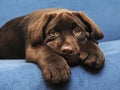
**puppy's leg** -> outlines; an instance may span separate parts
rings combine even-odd
[[[54,84],[67,81],[69,79],[70,75],[70,68],[66,62],[62,57],[58,55],[52,50],[49,47],[45,46],[37,46],[39,47],[28,46],[26,50],[26,58],[28,62],[33,62],[38,64],[42,70],[43,74],[45,79],[51,83],[55,83]]]
[[[83,64],[84,64],[94,69],[99,69],[103,67],[104,65],[104,57],[102,51],[99,49],[98,44],[97,44],[93,41],[88,41],[85,46],[84,46],[80,55],[80,59],[82,60]]]

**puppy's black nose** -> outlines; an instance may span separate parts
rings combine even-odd
[[[73,54],[74,51],[73,50],[71,46],[64,46],[61,48],[61,52],[64,54],[69,54],[67,55]]]

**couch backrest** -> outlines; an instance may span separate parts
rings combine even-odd
[[[0,25],[1,27],[4,23],[13,18],[27,14],[34,11],[35,10],[46,8],[52,8],[54,7],[65,8],[73,10],[83,11],[87,13],[89,17],[91,17],[100,27],[104,33],[105,35],[104,39],[101,41],[111,40],[115,40],[120,39],[120,33],[119,35],[120,29],[119,31],[120,25],[120,19],[119,21],[120,15],[120,11],[119,13],[120,7],[120,0],[0,0]]]

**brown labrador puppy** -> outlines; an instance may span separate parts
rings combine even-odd
[[[57,83],[64,82],[68,80],[70,76],[70,69],[69,65],[73,65],[82,63],[92,68],[97,69],[103,67],[104,63],[104,59],[103,54],[99,48],[97,43],[97,39],[98,40],[103,38],[103,34],[102,32],[96,24],[83,12],[72,11],[64,9],[54,8],[52,9],[48,9],[36,11],[30,14],[12,20],[5,24],[0,30],[0,58],[5,59],[9,59],[14,58],[12,59],[26,58],[27,63],[28,62],[32,62],[38,64],[42,70],[44,76],[46,80],[52,83]]]

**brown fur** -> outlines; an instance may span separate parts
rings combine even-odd
[[[68,80],[70,76],[70,69],[69,65],[73,65],[82,63],[92,68],[97,69],[103,67],[104,63],[104,58],[102,53],[98,46],[97,41],[98,40],[103,38],[103,34],[102,32],[96,24],[83,12],[72,11],[65,9],[59,9],[53,8],[55,9],[48,9],[36,11],[30,14],[12,20],[5,24],[0,30],[0,58],[4,59],[17,58],[26,58],[26,61],[35,63],[39,65],[41,69],[46,80],[52,83],[57,83],[64,82]]]

